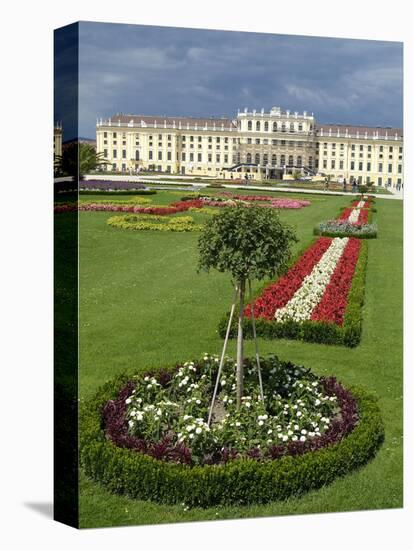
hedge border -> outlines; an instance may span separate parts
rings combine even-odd
[[[362,240],[359,256],[353,278],[343,322],[341,326],[331,323],[319,321],[308,321],[298,322],[290,320],[282,323],[275,320],[268,320],[261,318],[256,318],[256,329],[257,335],[266,339],[284,338],[302,340],[308,342],[355,347],[360,343],[362,331],[362,308],[364,301],[365,281],[367,266],[368,240]],[[245,338],[249,339],[253,338],[252,322],[250,318],[244,316],[243,332]],[[229,311],[221,319],[218,326],[219,335],[224,339],[229,317]],[[230,337],[235,339],[237,332],[237,326],[236,315],[230,331]],[[253,300],[257,298],[268,283],[254,293]],[[294,257],[294,259],[290,264],[290,268],[296,261],[302,252]],[[304,250],[314,243],[314,238]]]
[[[207,507],[222,504],[231,505],[262,504],[291,497],[296,497],[330,483],[335,479],[363,466],[375,455],[384,438],[384,426],[376,397],[357,387],[349,388],[358,403],[359,421],[355,428],[339,442],[316,451],[294,456],[287,456],[262,462],[251,459],[236,459],[223,465],[188,466],[161,461],[135,451],[118,447],[105,437],[102,427],[102,409],[109,399],[113,399],[124,385],[131,379],[131,375],[121,375],[100,388],[95,396],[81,406],[80,421],[80,460],[86,475],[106,487],[109,491],[134,498],[169,504],[184,503],[189,506]]]

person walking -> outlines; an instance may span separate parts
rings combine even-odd
[[[347,185],[346,178],[344,178],[343,181],[343,192],[346,193],[347,191]]]
[[[353,178],[352,187],[352,193],[356,193],[357,188],[356,184],[356,180],[357,179]]]

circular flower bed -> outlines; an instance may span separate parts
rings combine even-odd
[[[184,502],[189,505],[207,506],[219,503],[236,503],[265,502],[299,494],[327,483],[366,462],[375,452],[383,437],[383,425],[375,399],[360,390],[347,390],[333,378],[319,378],[303,367],[280,361],[274,355],[261,360],[264,390],[264,402],[260,401],[256,370],[253,361],[246,359],[245,393],[240,411],[235,408],[234,362],[226,359],[211,424],[207,424],[208,411],[219,358],[206,355],[202,360],[179,365],[173,369],[131,377],[121,376],[101,389],[95,398],[82,408],[81,423],[81,461],[87,475],[101,482],[111,490],[134,497],[171,503]]]
[[[113,227],[124,229],[139,230],[163,231],[180,232],[187,232],[199,230],[200,226],[196,224],[191,216],[183,216],[167,218],[165,216],[145,215],[146,214],[140,215],[135,215],[113,216],[107,220],[107,224]]]

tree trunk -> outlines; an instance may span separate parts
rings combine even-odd
[[[236,381],[237,387],[237,410],[239,410],[241,406],[241,399],[243,395],[243,381],[244,377],[243,364],[244,357],[243,356],[243,326],[244,306],[245,284],[245,280],[241,280],[239,286],[239,297],[240,305],[238,321],[237,351],[237,361]]]

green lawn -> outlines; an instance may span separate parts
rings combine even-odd
[[[228,275],[197,273],[197,233],[164,233],[117,230],[105,225],[110,213],[80,212],[80,394],[86,399],[102,384],[119,372],[150,368],[198,357],[204,352],[219,353],[222,343],[217,334],[218,321],[230,305],[231,287]],[[80,522],[82,527],[141,524],[336,511],[402,507],[402,202],[376,199],[379,238],[369,242],[369,250],[362,344],[354,349],[284,340],[259,341],[261,353],[275,352],[282,358],[304,364],[320,374],[333,374],[346,384],[358,384],[378,394],[386,426],[386,439],[376,458],[364,468],[320,490],[301,497],[267,505],[184,510],[182,506],[165,506],[110,494],[97,484],[81,476]],[[318,221],[336,216],[340,207],[349,204],[350,197],[300,196],[313,202],[310,207],[282,212],[281,217],[296,227],[300,241],[296,246],[300,248],[312,239],[312,228]],[[165,191],[151,197],[154,204],[167,204],[185,193]],[[247,352],[253,353],[251,341],[246,343]],[[199,220],[204,216],[197,213],[195,217]],[[235,353],[232,342],[229,351]]]

